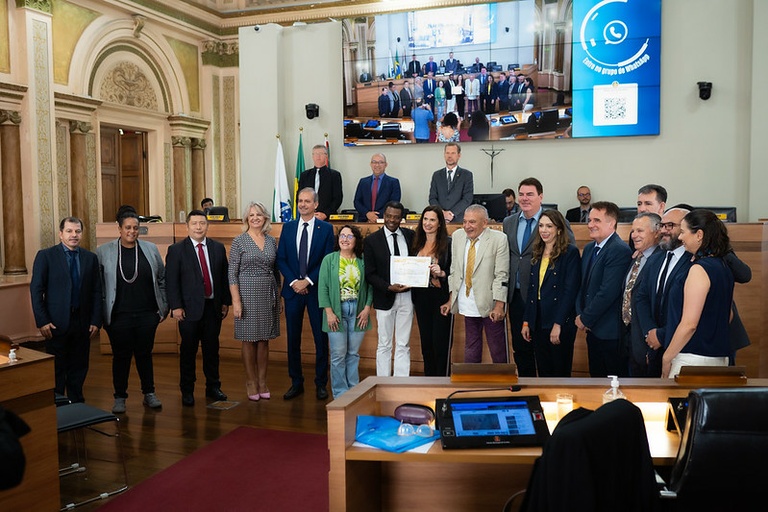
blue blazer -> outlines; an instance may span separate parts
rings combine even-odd
[[[432,79],[432,87],[428,87],[430,82],[427,78],[424,78],[423,85],[424,99],[430,103],[434,103],[434,98],[435,90],[437,86],[437,80]],[[428,98],[431,94],[432,98]]]
[[[531,266],[530,281],[524,318],[530,325],[531,329],[535,328],[539,308],[543,317],[539,320],[543,329],[550,329],[556,323],[563,327],[567,324],[573,324],[575,317],[575,305],[581,282],[581,267],[579,250],[575,245],[569,244],[565,253],[559,257],[546,269],[545,274],[541,287],[541,296],[539,300],[539,276],[541,260]]]
[[[300,278],[298,251],[296,240],[300,219],[289,222],[283,225],[277,252],[277,265],[284,278],[281,295],[287,300],[295,298],[296,294],[289,284]],[[324,257],[333,251],[334,241],[333,227],[328,223],[315,218],[314,226],[308,258],[307,277],[315,284],[310,287],[310,293],[317,293],[317,289],[321,264]]]
[[[577,314],[581,316],[581,321],[596,337],[606,340],[616,340],[620,338],[623,324],[621,317],[621,307],[624,285],[624,278],[631,262],[631,252],[628,246],[617,234],[613,233],[599,252],[590,272],[589,266],[591,258],[596,246],[595,242],[588,243],[584,249],[582,259],[582,286],[576,302]]]
[[[384,206],[390,201],[395,201],[399,202],[401,198],[401,191],[399,179],[390,176],[385,173],[381,175],[376,203],[372,208],[371,201],[372,197],[371,192],[373,181],[373,174],[359,180],[353,203],[358,215],[358,222],[367,222],[366,213],[372,211],[378,212],[378,217],[382,219],[384,211]]]

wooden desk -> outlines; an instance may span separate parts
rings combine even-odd
[[[54,402],[54,368],[53,357],[34,350],[19,348],[17,354],[19,361],[13,364],[0,364],[0,403],[4,408],[17,414],[29,425],[32,431],[20,439],[26,458],[26,468],[24,478],[17,487],[0,492],[0,511],[42,510],[54,511],[60,508],[58,465],[58,445],[56,412]],[[5,357],[9,353],[4,343],[0,352]]]
[[[452,384],[448,378],[423,377],[395,378],[370,377],[327,406],[330,465],[329,482],[331,511],[383,510],[456,511],[500,510],[505,502],[514,492],[526,488],[533,463],[541,453],[541,448],[514,448],[444,451],[437,441],[426,454],[410,453],[399,454],[352,446],[355,436],[356,419],[358,415],[393,415],[395,407],[405,402],[424,404],[434,408],[435,398],[443,398],[456,389],[504,387],[485,384]],[[680,436],[666,431],[666,402],[669,397],[686,397],[690,389],[668,379],[621,379],[621,387],[626,396],[643,410],[652,456],[656,465],[671,465],[675,460]],[[575,405],[594,409],[601,405],[603,392],[608,388],[607,379],[522,379],[518,382],[524,387],[520,394],[540,396],[549,423],[553,419],[555,394],[566,391],[573,394]],[[749,386],[766,386],[768,379],[749,381]],[[481,396],[508,395],[504,392],[482,392]]]

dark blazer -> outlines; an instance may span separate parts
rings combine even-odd
[[[402,105],[403,111],[403,115],[407,115],[406,112],[407,110],[409,112],[411,108],[413,99],[411,92],[408,88],[403,88],[400,92],[400,97]]]
[[[356,191],[353,204],[358,214],[358,221],[363,222],[367,222],[366,213],[372,211],[377,211],[379,219],[383,217],[384,206],[390,201],[395,201],[399,202],[401,198],[401,191],[399,179],[390,176],[385,173],[381,175],[376,203],[372,208],[371,201],[372,197],[371,192],[373,180],[373,174],[360,179]]]
[[[415,75],[421,75],[422,71],[420,62],[418,60],[412,61],[408,65],[406,77],[411,77]]]
[[[378,98],[378,113],[380,117],[389,117],[390,113],[390,106],[389,95],[381,94]]]
[[[640,316],[637,312],[637,308],[636,297],[639,289],[642,285],[646,269],[656,255],[660,253],[665,254],[667,253],[657,245],[654,251],[645,263],[640,272],[631,293],[631,313],[630,331],[628,351],[632,359],[637,363],[641,365],[646,365],[646,358],[649,348],[645,339],[646,332],[643,331],[639,318]],[[631,270],[634,259],[625,273],[625,279]],[[656,278],[658,275],[659,267],[656,272]]]
[[[595,242],[588,243],[584,249],[582,259],[582,279],[581,292],[578,296],[576,306],[577,314],[581,316],[582,323],[597,337],[604,340],[618,340],[621,335],[621,304],[626,273],[631,260],[631,252],[626,243],[622,241],[618,234],[613,233],[599,252],[590,272],[589,268],[591,258],[596,246]]]
[[[454,218],[453,222],[462,222],[465,210],[472,202],[474,194],[474,190],[473,175],[471,171],[457,166],[453,179],[452,185],[449,189],[445,166],[433,173],[429,193],[429,205],[439,205],[443,210],[449,210],[454,214]]]
[[[425,101],[429,101],[430,103],[434,103],[434,99],[435,90],[437,86],[437,81],[433,77],[431,80],[431,88],[430,85],[430,79],[424,77],[423,83],[423,87],[424,97]],[[433,96],[430,99],[429,96]]]
[[[581,222],[581,207],[576,207],[567,210],[565,217],[569,222],[574,222],[578,223]]]
[[[166,259],[166,294],[170,310],[181,308],[185,310],[185,320],[192,321],[197,321],[202,318],[205,304],[203,275],[196,247],[191,238],[188,237],[168,247]],[[212,277],[214,309],[220,313],[222,305],[230,306],[232,302],[228,279],[228,263],[226,251],[224,245],[210,238],[206,238],[207,250]]]
[[[373,287],[373,309],[386,310],[392,309],[396,294],[388,290],[390,284],[390,251],[384,230],[388,228],[384,227],[365,237],[364,246],[365,278]],[[410,255],[414,234],[412,230],[400,227],[400,231],[403,233]]]
[[[35,257],[30,285],[31,302],[37,328],[53,323],[57,328],[51,332],[55,335],[64,333],[68,330],[71,314],[71,283],[68,260],[63,248],[63,243],[39,251]],[[97,256],[93,253],[80,247],[79,251],[80,273],[80,321],[83,326],[93,325],[100,328],[102,324],[102,289]]]
[[[300,273],[298,257],[298,248],[296,242],[297,231],[301,220],[297,219],[283,225],[277,252],[277,265],[284,278],[281,295],[287,300],[293,299],[296,295],[290,285],[294,281],[300,278]],[[333,227],[328,223],[315,218],[314,230],[308,256],[307,277],[315,284],[309,288],[317,294],[317,286],[319,279],[320,266],[324,257],[329,253],[333,251],[334,241]]]
[[[320,170],[320,189],[318,193],[318,206],[317,211],[323,212],[326,216],[337,213],[343,199],[342,179],[341,174],[337,171],[324,166]],[[309,187],[314,189],[315,181],[316,168],[311,168],[301,173],[298,186],[299,190]]]
[[[546,269],[544,279],[541,286],[541,298],[537,299],[539,292],[539,276],[541,260],[531,266],[529,278],[530,283],[527,295],[526,307],[523,319],[531,324],[531,330],[536,325],[538,310],[541,310],[541,328],[550,329],[556,323],[562,327],[569,323],[573,323],[575,316],[575,304],[581,281],[581,267],[579,249],[571,243],[565,253],[559,257]]]
[[[663,309],[657,323],[656,306],[656,293],[658,278],[666,258],[667,252],[662,250],[652,255],[640,273],[633,292],[633,319],[637,317],[640,329],[638,333],[644,341],[646,336],[650,330],[657,329],[657,336],[663,347],[667,346],[677,325],[670,326],[667,321],[668,311],[668,297],[672,286],[684,286],[684,282],[690,268],[692,255],[685,251],[680,260],[668,275],[662,302]],[[675,316],[680,316],[682,311]]]
[[[438,65],[436,62],[432,61],[428,61],[425,65],[425,74],[427,74],[432,71],[433,75],[436,75],[438,70]]]

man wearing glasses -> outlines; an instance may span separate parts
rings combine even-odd
[[[589,211],[591,207],[591,192],[588,186],[582,186],[577,189],[577,199],[579,203],[577,207],[567,210],[566,215],[566,220],[573,223],[588,223]]]
[[[399,202],[401,198],[401,187],[398,179],[385,174],[387,163],[386,156],[380,152],[372,156],[370,163],[372,174],[361,179],[358,184],[353,203],[358,215],[357,222],[363,222],[376,223],[379,218],[383,218],[384,206],[391,201]]]

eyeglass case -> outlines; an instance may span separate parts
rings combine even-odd
[[[405,403],[407,404],[402,404],[395,409],[394,416],[399,421],[415,425],[429,424],[435,420],[435,414],[432,408],[419,404]]]

